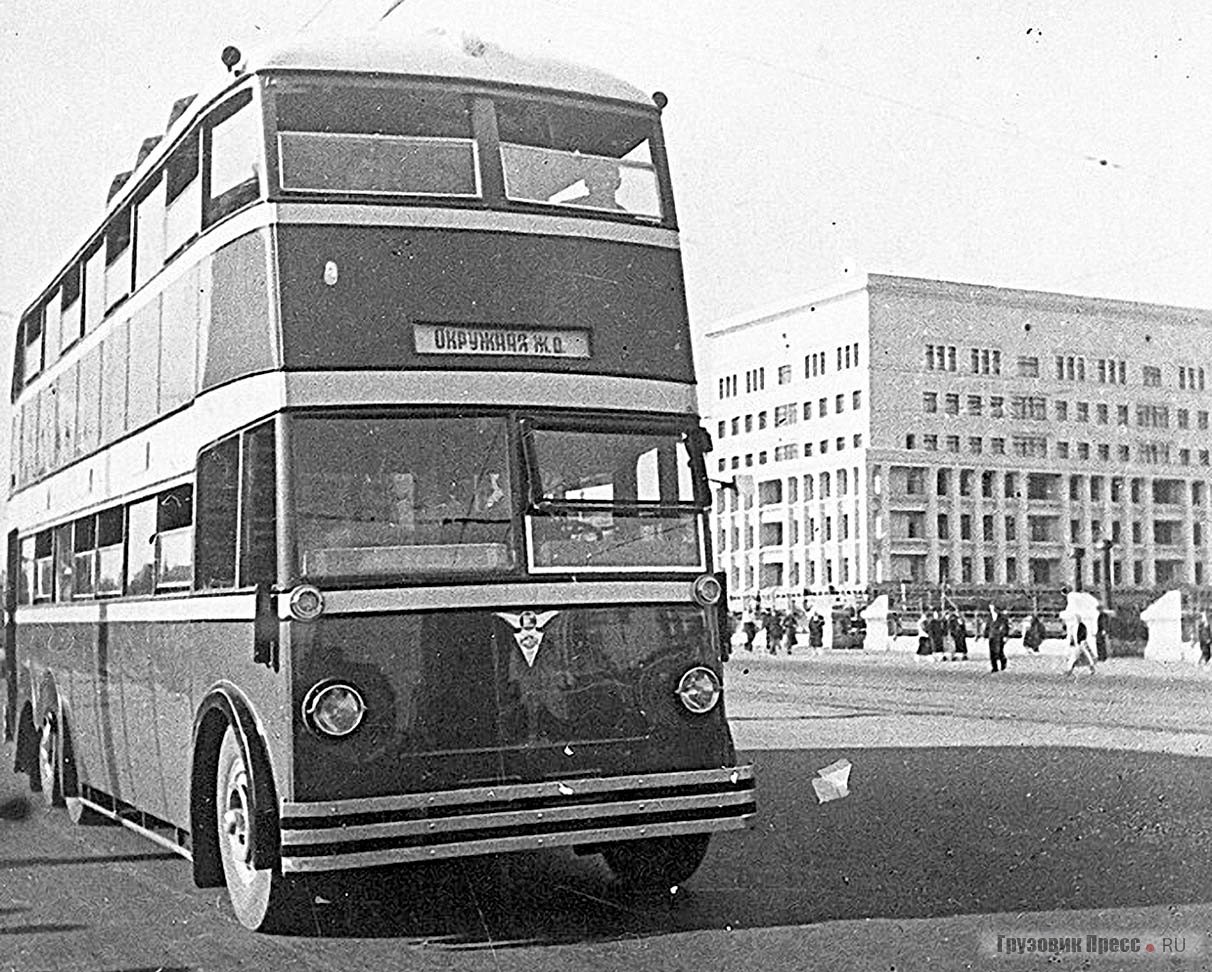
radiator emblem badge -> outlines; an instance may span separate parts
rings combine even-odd
[[[532,668],[543,638],[543,629],[551,619],[561,612],[555,611],[536,613],[528,610],[517,614],[496,612],[495,616],[505,621],[513,630],[515,640],[528,666]]]

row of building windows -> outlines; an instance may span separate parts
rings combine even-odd
[[[928,533],[928,520],[924,513],[896,511],[891,516],[890,532],[893,539],[927,539],[974,541],[975,516],[966,513],[957,515],[945,513],[936,514],[934,535]],[[984,542],[1015,542],[1019,540],[1019,519],[1013,515],[999,517],[987,513],[980,518],[980,540]],[[1099,543],[1106,538],[1117,544],[1121,541],[1121,521],[1111,521],[1106,532],[1101,520],[1090,520],[1088,534],[1082,533],[1085,521],[1074,519],[1069,522],[1068,540],[1072,543]],[[1061,517],[1026,516],[1022,538],[1034,543],[1062,542]],[[1155,519],[1149,532],[1151,544],[1162,546],[1180,546],[1186,541],[1182,521]],[[1131,525],[1132,544],[1139,545],[1144,542],[1147,524],[1134,520]],[[1192,542],[1195,547],[1205,546],[1205,534],[1202,523],[1193,523]]]
[[[1092,377],[1100,384],[1127,385],[1127,363],[1124,359],[1100,358],[1091,362]],[[928,344],[925,347],[925,370],[930,371],[958,372],[957,346]],[[1056,380],[1082,382],[1087,381],[1087,364],[1085,356],[1059,354],[1054,357],[1054,376]],[[1001,375],[1001,352],[995,349],[968,348],[969,373],[984,375]],[[1177,366],[1177,383],[1180,390],[1205,390],[1205,368],[1194,366]],[[1039,356],[1019,355],[1016,364],[1016,374],[1020,377],[1041,378],[1041,362]],[[1162,384],[1162,371],[1158,366],[1142,365],[1141,376],[1142,385],[1159,388]]]
[[[845,451],[848,443],[855,449],[862,448],[863,438],[862,433],[853,433],[850,437],[840,436],[833,439],[823,439],[818,442],[804,442],[802,446],[802,456],[808,459],[815,454],[824,455],[829,454],[831,449],[836,452]],[[718,472],[724,472],[728,469],[750,468],[756,465],[765,465],[769,460],[770,453],[766,450],[733,456],[729,459],[721,457],[717,462]],[[774,461],[782,461],[800,458],[801,448],[798,444],[790,444],[776,447],[773,451]]]
[[[1046,436],[1017,435],[1010,438],[970,436],[965,439],[968,454],[1010,455],[1026,458],[1045,458],[1048,454],[1048,441]],[[1209,450],[1175,446],[1168,442],[1143,441],[1136,443],[1135,460],[1142,463],[1153,465],[1209,466],[1210,462]],[[1128,462],[1133,460],[1133,448],[1127,444],[1094,443],[1060,440],[1053,443],[1052,455],[1059,459],[1091,460]],[[961,436],[954,434],[906,433],[904,443],[905,450],[942,451],[957,454],[961,452]]]
[[[1062,582],[1066,575],[1059,558],[1030,558],[1027,564],[1026,576],[1021,576],[1019,558],[1011,556],[1004,559],[1004,578],[999,581],[996,575],[997,558],[984,556],[979,562],[982,569],[982,582],[989,584],[1000,583],[1015,585],[1025,582],[1035,585],[1052,586]],[[894,578],[916,583],[929,582],[935,583],[954,582],[968,584],[977,582],[974,573],[974,558],[965,556],[960,558],[958,576],[953,571],[953,560],[946,555],[938,557],[935,577],[927,577],[925,555],[902,555],[892,557]],[[1183,582],[1185,573],[1183,562],[1174,560],[1158,560],[1154,566],[1155,584],[1162,585]],[[1132,564],[1132,583],[1139,586],[1145,584],[1145,563],[1136,559]],[[1090,565],[1090,579],[1095,586],[1102,583],[1102,565],[1096,558]],[[1124,564],[1117,560],[1112,563],[1113,584],[1124,585]],[[1201,586],[1205,581],[1204,564],[1195,562],[1192,582]]]
[[[852,582],[851,560],[847,557],[839,557],[836,569],[832,558],[824,558],[819,567],[814,560],[807,560],[802,575],[799,563],[793,562],[785,573],[783,563],[762,563],[755,567],[751,565],[731,567],[729,576],[730,590],[785,589],[800,590],[802,577],[804,586],[809,589],[832,590],[837,584],[846,585]]]
[[[858,342],[836,347],[836,371],[859,367],[860,354]],[[804,359],[804,378],[814,378],[824,375],[827,370],[827,354],[824,350],[807,354]],[[751,369],[745,372],[745,392],[750,393],[765,390],[765,367]],[[737,374],[718,378],[717,396],[720,400],[736,396],[738,392]],[[777,381],[780,386],[790,384],[793,380],[792,364],[781,364],[777,371]]]
[[[970,374],[1001,375],[1001,351],[996,349],[974,347],[966,349]],[[925,347],[925,367],[927,371],[958,372],[957,346],[928,344]]]
[[[721,489],[716,494],[715,511],[720,514],[727,512],[734,513],[741,508],[748,510],[754,508],[755,495],[758,507],[778,506],[784,502],[797,503],[802,492],[804,500],[828,499],[834,496],[841,497],[849,495],[853,486],[853,495],[858,495],[860,490],[859,466],[849,469],[841,468],[816,474],[808,473],[800,477],[788,477],[785,481],[781,479],[765,480],[757,484],[755,493],[741,497],[739,490]]]
[[[730,434],[734,436],[766,429],[770,415],[766,410],[717,421],[717,438],[723,438]],[[813,419],[814,405],[810,400],[802,403],[788,403],[775,406],[772,413],[774,427],[780,427],[796,423],[801,416],[805,421]],[[833,414],[845,413],[848,398],[851,412],[859,410],[862,405],[862,394],[859,389],[848,393],[840,393],[833,396]],[[829,397],[820,397],[815,404],[815,415],[821,418],[829,416]]]
[[[821,517],[805,516],[802,531],[798,520],[791,520],[786,529],[782,522],[765,522],[758,524],[756,535],[753,525],[722,527],[718,529],[718,544],[720,550],[744,551],[757,547],[761,548],[794,546],[805,543],[844,541],[860,539],[858,527],[860,520],[857,515],[853,518],[848,514],[841,514],[836,517],[829,515]]]
[[[920,466],[894,466],[889,469],[889,492],[895,496],[925,496],[932,481],[934,495],[944,497],[955,494],[961,497],[981,496],[986,499],[996,498],[1059,501],[1066,488],[1070,500],[1100,502],[1106,499],[1117,504],[1127,499],[1137,506],[1147,499],[1157,505],[1182,505],[1189,501],[1196,506],[1204,506],[1208,495],[1207,481],[1160,478],[1149,480],[1140,477],[1067,475],[1059,473],[1025,473],[1008,471],[1001,474],[999,490],[995,471],[969,468],[954,470],[947,468],[931,470]]]
[[[1048,399],[1040,396],[986,396],[924,391],[922,395],[922,409],[927,414],[961,415],[961,405],[966,416],[1039,420],[1048,420]],[[1115,424],[1127,427],[1130,423],[1132,407],[1126,404],[1095,403],[1057,399],[1052,401],[1052,418],[1056,421],[1070,421],[1111,425],[1111,409],[1115,408]],[[1170,428],[1171,407],[1163,405],[1141,404],[1135,407],[1135,422],[1138,427]],[[1192,409],[1176,407],[1173,411],[1174,425],[1180,429],[1191,428]],[[1209,410],[1195,410],[1195,427],[1201,430],[1209,429]]]

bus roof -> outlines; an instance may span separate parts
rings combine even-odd
[[[653,98],[641,90],[602,71],[552,59],[520,56],[471,35],[434,30],[414,35],[368,33],[359,35],[315,36],[305,35],[249,61],[245,68],[248,73],[276,70],[294,70],[393,74],[448,79],[465,79],[487,83],[566,91],[652,106]]]

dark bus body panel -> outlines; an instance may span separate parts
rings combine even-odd
[[[693,605],[612,605],[568,609],[548,623],[532,665],[527,663],[508,624],[489,610],[336,616],[292,625],[291,648],[294,658],[294,707],[299,711],[311,686],[328,678],[349,681],[363,691],[367,701],[367,720],[353,735],[341,740],[323,739],[299,720],[294,731],[295,800],[332,800],[576,777],[602,777],[648,771],[671,771],[732,765],[735,755],[721,707],[706,716],[691,716],[675,697],[678,676],[694,664],[720,667],[703,609]]]
[[[516,370],[604,374],[692,383],[694,378],[679,251],[607,240],[452,229],[281,225],[277,229],[284,357],[287,370],[361,369],[390,370],[423,369]],[[592,353],[589,358],[416,354],[410,330],[415,323],[589,329]],[[336,284],[324,283],[327,262],[337,265]]]

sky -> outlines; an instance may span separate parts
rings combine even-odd
[[[305,31],[408,31],[434,26],[468,32],[517,51],[582,62],[669,97],[664,122],[679,212],[691,323],[699,335],[721,320],[791,301],[867,271],[1212,308],[1212,198],[1208,178],[1212,100],[1212,5],[1203,0],[1068,0],[1044,3],[1003,0],[660,0],[491,0],[91,0],[2,0],[0,15],[0,332],[0,369],[7,371],[14,320],[79,246],[101,216],[111,176],[132,166],[141,139],[163,131],[174,99],[222,82],[221,50],[230,43],[248,52]],[[0,468],[8,468],[6,432],[0,431]],[[0,401],[0,430],[10,427]]]
[[[0,313],[18,314],[69,256],[100,216],[111,176],[130,167],[142,137],[163,131],[172,100],[221,79],[220,50],[228,43],[249,50],[300,31],[402,30],[435,24],[469,31],[512,48],[588,63],[670,98],[664,121],[678,201],[692,323],[701,331],[717,320],[790,299],[862,272],[892,273],[1212,308],[1212,199],[1207,175],[1212,113],[1212,6],[1201,0],[1069,0],[1055,3],[940,0],[733,0],[614,0],[610,3],[569,0],[405,0],[382,22],[394,0],[210,0],[205,4],[141,0],[5,0],[0,7],[0,278]]]

